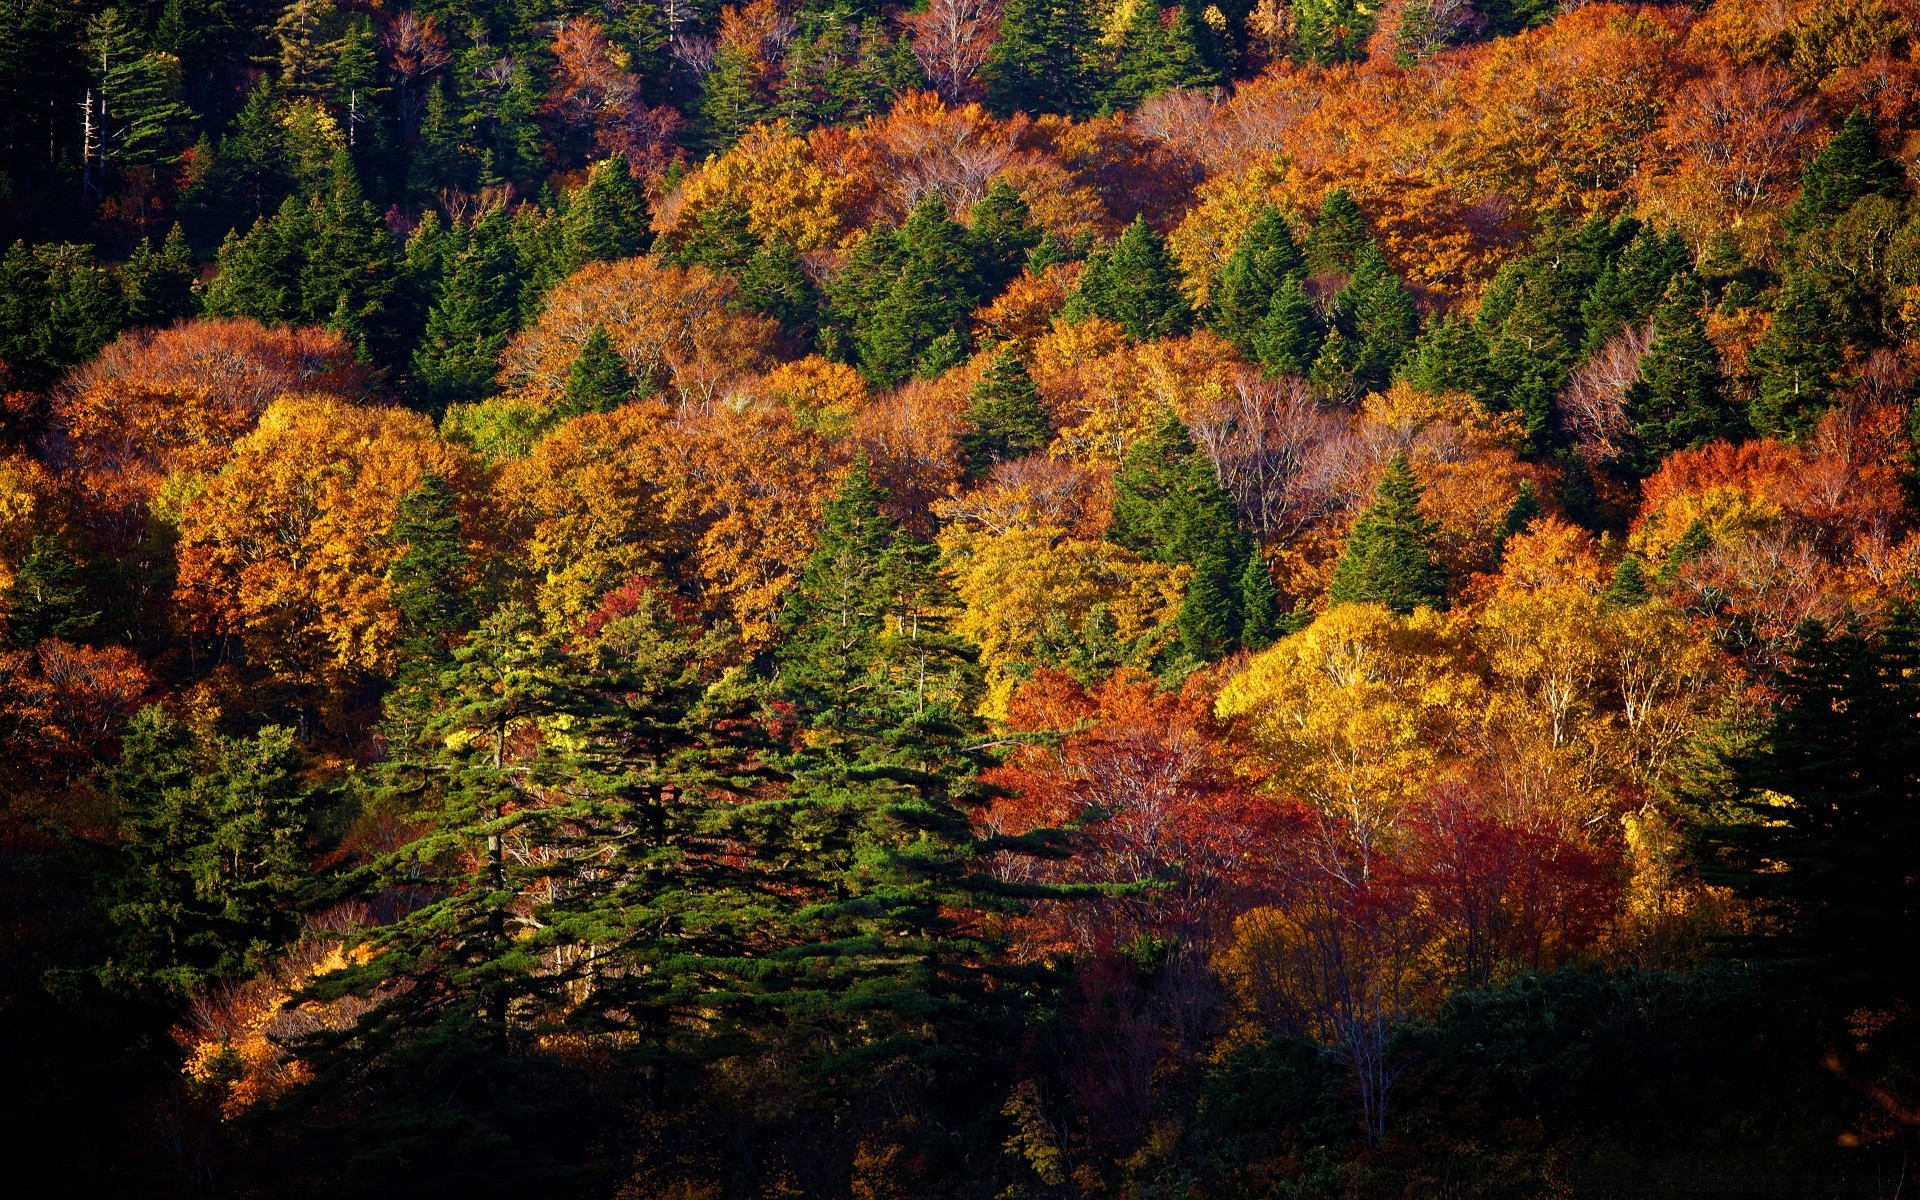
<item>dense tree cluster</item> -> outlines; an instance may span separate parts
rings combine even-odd
[[[1544,0],[916,0],[478,0],[0,0],[0,1070],[0,1124],[38,1153],[16,1171],[33,1195],[141,1197],[1202,1198],[1713,1194],[1898,1194],[1917,1181],[1920,654],[1920,1],[1555,3]]]

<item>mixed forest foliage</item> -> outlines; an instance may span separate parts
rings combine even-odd
[[[1920,1154],[1920,4],[1913,0],[1218,0],[289,0],[0,0],[0,1101],[21,1187],[45,1197],[1165,1198],[1901,1195]]]

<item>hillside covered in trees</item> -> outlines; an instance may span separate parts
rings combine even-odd
[[[1257,0],[468,0],[0,0],[0,1113],[21,1194],[38,1197],[980,1200],[1896,1196],[1920,1174],[1920,1]]]

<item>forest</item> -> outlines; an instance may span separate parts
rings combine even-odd
[[[131,1200],[458,1196],[471,1200],[1375,1200],[1903,1195],[1920,1154],[1920,0],[466,0],[0,0],[0,1114],[20,1195]]]

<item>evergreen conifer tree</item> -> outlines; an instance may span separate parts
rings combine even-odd
[[[1254,554],[1251,540],[1239,527],[1237,506],[1219,481],[1215,467],[1175,414],[1168,413],[1150,436],[1140,439],[1129,451],[1114,481],[1114,506],[1107,538],[1153,561],[1190,567],[1191,576],[1178,618],[1182,647],[1194,661],[1214,660],[1240,645],[1244,630],[1243,594],[1248,560]]]
[[[87,591],[77,562],[57,537],[37,534],[16,567],[4,593],[4,611],[8,642],[17,647],[30,647],[47,638],[72,639],[84,633],[96,623],[101,613],[89,610]]]
[[[297,927],[298,897],[312,886],[306,844],[318,815],[316,802],[299,781],[301,761],[291,730],[272,726],[249,739],[195,736],[158,705],[138,712],[126,733],[119,762],[105,774],[107,787],[123,811],[123,863],[110,912],[118,943],[106,973],[113,979],[183,994],[206,979],[231,978],[260,968]]]
[[[197,312],[198,298],[193,289],[198,280],[198,267],[181,226],[176,222],[158,251],[144,238],[119,272],[122,287],[126,295],[128,320],[135,325],[164,325]]]
[[[1877,634],[1856,626],[1829,628],[1810,621],[1801,627],[1780,687],[1785,700],[1758,750],[1734,762],[1746,819],[1709,828],[1716,874],[1754,898],[1783,928],[1774,937],[1749,943],[1747,950],[1850,1006],[1910,994],[1918,971],[1911,955],[1890,952],[1920,936],[1920,859],[1920,654],[1912,608],[1901,606]]]
[[[1638,607],[1650,600],[1652,595],[1650,582],[1640,561],[1635,555],[1629,554],[1622,558],[1617,566],[1609,587],[1603,598],[1608,605],[1618,608]]]
[[[1372,240],[1363,214],[1346,188],[1335,188],[1324,198],[1305,247],[1306,268],[1314,275],[1350,272],[1356,268],[1363,253]]]
[[[1094,43],[1094,29],[1085,0],[1008,0],[985,68],[987,104],[999,116],[1009,116],[1014,113],[1082,115],[1091,110],[1093,89],[1087,54]]]
[[[1785,222],[1789,232],[1797,234],[1830,221],[1849,210],[1862,197],[1873,194],[1897,197],[1904,189],[1904,173],[1898,164],[1883,156],[1874,127],[1861,109],[1856,108],[1808,166],[1801,180],[1801,191]]]
[[[739,272],[739,302],[742,307],[776,320],[793,344],[805,346],[810,343],[819,318],[820,298],[817,288],[805,271],[798,254],[789,242],[775,238],[757,248]]]
[[[1367,43],[1374,27],[1373,6],[1354,0],[1294,0],[1292,11],[1296,43],[1307,60],[1320,66],[1357,60],[1365,57]]]
[[[1446,599],[1443,570],[1434,552],[1434,526],[1419,513],[1421,488],[1403,454],[1396,454],[1387,465],[1370,506],[1362,513],[1335,569],[1328,596],[1335,603],[1380,603],[1404,615],[1421,606],[1441,607]]]
[[[1749,366],[1757,378],[1756,395],[1749,408],[1749,422],[1756,435],[1798,437],[1809,432],[1832,401],[1834,381],[1842,362],[1833,340],[1829,312],[1809,281],[1800,272],[1789,272],[1767,333],[1749,354]]]
[[[1191,13],[1182,5],[1174,7],[1172,24],[1163,23],[1158,0],[1140,0],[1121,35],[1116,59],[1101,98],[1113,108],[1131,109],[1143,101],[1172,89],[1212,87],[1220,81],[1201,53],[1197,30]]]
[[[387,578],[394,606],[400,614],[406,632],[413,638],[444,639],[470,626],[474,613],[465,577],[472,558],[465,545],[457,495],[439,475],[428,474],[400,502],[390,540],[406,549],[388,570]]]
[[[1030,207],[1004,178],[996,177],[986,195],[972,208],[968,239],[974,251],[974,268],[979,280],[977,290],[979,299],[985,301],[1000,291],[1020,273],[1028,257],[1040,244],[1043,234],[1032,222]]]
[[[1418,340],[1420,315],[1412,295],[1391,269],[1377,246],[1369,242],[1358,258],[1348,282],[1334,301],[1333,318],[1353,345],[1351,370],[1353,387],[1380,391],[1392,379],[1395,369]]]
[[[1243,649],[1254,652],[1264,649],[1284,634],[1285,616],[1280,607],[1280,597],[1264,555],[1256,542],[1251,543],[1239,584],[1241,619],[1240,643]]]
[[[636,383],[603,326],[594,325],[570,368],[567,388],[559,410],[564,418],[584,413],[611,411],[634,395]]]
[[[1722,401],[1718,354],[1707,337],[1701,313],[1702,289],[1691,273],[1675,277],[1654,317],[1654,338],[1640,365],[1641,377],[1626,390],[1622,412],[1633,434],[1631,465],[1642,476],[1651,474],[1667,454],[1734,433],[1734,415]]]
[[[1273,205],[1265,205],[1241,238],[1223,267],[1212,297],[1209,325],[1248,357],[1259,357],[1256,343],[1281,288],[1303,270],[1304,262],[1287,221]]]
[[[997,353],[972,391],[966,418],[967,426],[958,438],[962,459],[970,476],[983,477],[999,462],[1044,452],[1055,434],[1037,390],[1020,358],[1009,349]]]
[[[1252,351],[1269,376],[1289,375],[1306,377],[1319,359],[1327,333],[1326,326],[1300,275],[1296,273],[1286,277],[1272,293],[1268,309],[1256,327],[1252,341]]]
[[[1400,377],[1417,390],[1435,395],[1463,391],[1486,404],[1492,380],[1486,339],[1472,320],[1449,315],[1429,325],[1400,365]]]
[[[451,403],[475,401],[493,393],[499,356],[518,323],[524,275],[517,250],[510,238],[510,218],[504,210],[492,210],[464,234],[464,245],[450,257],[436,300],[428,314],[423,335],[412,356],[412,388],[429,412],[441,412]]]
[[[1118,322],[1134,340],[1144,342],[1185,333],[1191,325],[1192,312],[1179,286],[1177,270],[1164,241],[1139,216],[1117,241],[1089,256],[1066,310],[1070,319],[1078,319],[1092,313]]]
[[[650,216],[643,191],[632,175],[625,156],[616,154],[593,166],[586,183],[570,195],[563,223],[567,268],[569,273],[588,263],[615,261],[644,253],[651,242]]]

